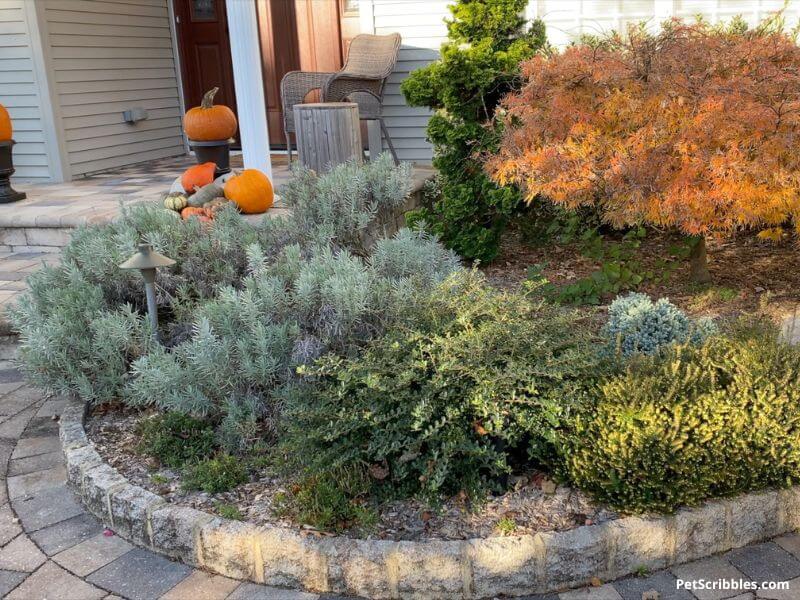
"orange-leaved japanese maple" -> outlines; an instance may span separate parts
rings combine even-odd
[[[671,20],[657,34],[648,33],[644,26],[630,27],[626,36],[616,35],[571,46],[561,53],[535,57],[523,64],[524,88],[504,99],[504,133],[499,152],[488,158],[486,168],[498,183],[519,185],[530,203],[541,196],[568,208],[595,205],[608,223],[619,226],[645,223],[678,230],[697,239],[692,255],[692,275],[701,282],[710,280],[705,257],[705,238],[751,227],[774,227],[791,221],[800,230],[800,47],[783,30],[780,14],[752,30],[738,20],[725,27]]]

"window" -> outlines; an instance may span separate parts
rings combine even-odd
[[[190,5],[192,21],[216,21],[216,0],[191,0]]]

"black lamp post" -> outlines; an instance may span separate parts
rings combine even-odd
[[[120,269],[135,269],[140,271],[144,279],[149,318],[154,335],[157,335],[158,329],[158,321],[155,288],[156,269],[173,265],[175,261],[152,250],[152,245],[143,243],[138,245],[138,252],[129,259],[120,265]]]
[[[21,200],[27,197],[25,193],[15,191],[10,184],[10,177],[15,171],[12,159],[12,148],[15,143],[12,139],[4,141],[0,141],[0,203],[9,203]]]

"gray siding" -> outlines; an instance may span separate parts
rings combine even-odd
[[[398,31],[402,37],[402,45],[394,73],[390,76],[385,93],[384,112],[386,123],[399,157],[403,160],[429,163],[432,157],[432,148],[426,140],[425,129],[431,113],[427,109],[407,106],[400,90],[400,84],[410,72],[438,58],[438,49],[446,39],[447,33],[443,18],[449,14],[447,0],[410,1],[406,0],[373,0],[372,4],[365,2],[362,10],[372,11],[367,18],[372,25],[373,31],[379,35]]]
[[[44,0],[44,19],[46,50],[70,173],[73,177],[92,172],[184,153],[176,60],[173,49],[167,0]],[[133,107],[142,107],[148,110],[149,119],[133,124],[124,123],[122,112]]]
[[[0,102],[9,110],[17,144],[14,148],[15,180],[22,181],[42,182],[51,180],[43,121],[41,96],[35,67],[30,28],[23,0],[0,0]]]

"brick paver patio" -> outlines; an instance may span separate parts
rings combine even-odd
[[[9,205],[0,205],[0,230],[12,228],[31,228],[50,229],[76,227],[83,224],[110,220],[119,213],[120,205],[129,204],[157,198],[168,189],[177,176],[196,162],[193,156],[185,155],[137,164],[95,174],[68,182],[49,184],[16,183],[15,188],[28,194],[26,199]],[[287,180],[289,172],[285,156],[275,155],[273,159],[273,179],[276,187]],[[231,167],[238,170],[242,167],[241,155],[231,155]],[[8,244],[0,231],[0,246]],[[28,245],[35,246],[35,240],[29,240]],[[11,245],[20,245],[16,242]]]
[[[0,520],[0,596],[13,600],[82,600],[114,598],[188,600],[212,599],[333,600],[338,596],[312,594],[245,583],[199,571],[127,543],[85,512],[65,483],[64,465],[58,438],[58,416],[65,401],[46,396],[27,385],[11,359],[16,346],[13,337],[0,344]],[[526,598],[530,600],[640,600],[648,598],[662,600],[798,600],[800,596],[800,535],[793,534],[656,573],[574,591]],[[676,587],[677,579],[765,581],[789,581],[789,590],[750,592],[723,590],[689,592]]]

